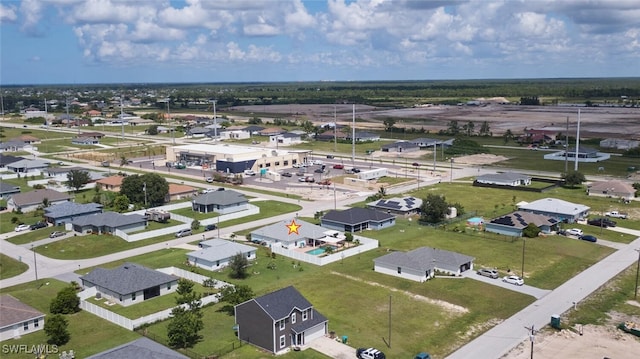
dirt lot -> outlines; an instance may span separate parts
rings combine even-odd
[[[482,122],[487,121],[493,134],[500,135],[509,129],[516,134],[521,133],[525,127],[530,128],[550,127],[561,131],[565,129],[568,117],[570,132],[576,133],[578,107],[543,107],[491,104],[484,106],[437,106],[401,109],[385,109],[362,105],[356,105],[357,127],[362,129],[370,127],[382,128],[382,121],[386,118],[391,117],[397,119],[395,127],[405,127],[424,128],[432,133],[446,128],[449,121],[456,120],[460,126],[472,121],[478,130]],[[618,108],[582,107],[581,112],[581,136],[585,138],[590,137],[611,137],[628,139],[633,138],[640,139],[640,109],[628,108]],[[272,105],[268,106],[241,106],[230,109],[233,111],[269,113],[285,117],[306,118],[317,124],[332,122],[334,117],[334,105]],[[352,105],[335,105],[337,122],[349,126],[352,121]]]

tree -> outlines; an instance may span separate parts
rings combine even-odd
[[[118,195],[114,198],[113,202],[113,206],[114,210],[120,213],[127,211],[129,208],[130,202],[128,197],[124,195]]]
[[[128,159],[125,155],[121,155],[120,160],[120,165],[121,167],[128,164],[129,160]]]
[[[252,290],[248,285],[240,285],[230,286],[226,286],[221,290],[220,294],[222,303],[223,302],[229,303],[221,308],[221,311],[227,312],[230,316],[234,314],[234,306],[241,303],[253,298],[255,295]]]
[[[471,137],[474,133],[475,124],[473,122],[469,121],[467,124],[463,125],[463,130],[464,130],[467,137]]]
[[[301,126],[302,128],[309,136],[314,133],[315,127],[311,121],[307,120],[306,120],[302,122]]]
[[[397,121],[393,118],[385,118],[383,121],[383,122],[385,129],[386,132],[393,132],[394,130],[394,126],[396,122]]]
[[[491,135],[490,128],[490,127],[487,121],[484,121],[481,126],[481,127],[479,131],[479,135],[482,136],[486,137]]]
[[[194,231],[199,229],[201,225],[200,221],[199,221],[196,219],[194,219],[191,223],[191,229]]]
[[[449,122],[447,126],[447,134],[452,135],[454,136],[459,134],[460,130],[458,123],[456,120],[453,120]]]
[[[46,318],[44,326],[44,331],[49,338],[47,342],[50,344],[59,345],[63,345],[67,343],[70,339],[70,335],[67,329],[68,325],[68,321],[60,314],[54,314]]]
[[[529,223],[523,230],[523,236],[527,237],[528,238],[534,238],[538,236],[538,235],[541,231],[535,224],[531,223]]]
[[[449,211],[449,207],[446,201],[444,196],[433,194],[429,194],[422,204],[421,209],[421,220],[428,223],[438,223],[444,220]]]
[[[515,137],[514,136],[514,135],[510,129],[507,129],[503,136],[504,140],[505,145],[506,144]]]
[[[246,271],[249,264],[248,260],[240,251],[230,259],[229,263],[230,273],[230,277],[236,279],[243,279],[247,277],[247,273]]]
[[[151,125],[147,130],[147,134],[150,135],[158,135],[158,125]]]
[[[74,286],[71,285],[64,288],[58,292],[56,298],[53,299],[50,304],[50,312],[54,314],[70,314],[75,313],[79,311],[80,299],[76,294],[76,290]]]
[[[586,181],[585,175],[580,172],[576,171],[568,171],[570,172],[562,174],[562,178],[565,182],[565,185],[571,188],[573,188],[577,185],[581,185],[582,183]]]
[[[161,176],[155,173],[147,173],[143,175],[131,175],[124,178],[121,187],[120,194],[128,197],[130,202],[134,204],[143,205],[145,204],[145,193],[144,189],[146,188],[146,200],[149,207],[153,207],[161,205],[165,202],[165,198],[168,192],[169,186],[166,180]]]
[[[66,184],[69,188],[73,188],[76,193],[83,187],[90,182],[91,178],[88,171],[84,170],[74,170],[69,171],[67,175],[67,180]]]
[[[202,317],[200,295],[194,291],[194,283],[185,279],[180,279],[176,291],[178,295],[176,299],[177,307],[173,308],[171,314],[172,318],[167,328],[167,332],[170,346],[175,347],[184,348],[191,347],[197,343],[201,338],[198,332],[204,328],[204,323]]]

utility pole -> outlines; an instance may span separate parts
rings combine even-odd
[[[579,151],[580,131],[580,126],[581,122],[580,109],[578,109],[578,120],[577,125],[576,140],[575,159],[574,167],[574,171],[578,172],[578,163]]]
[[[526,329],[529,331],[530,331],[529,337],[531,344],[530,358],[533,359],[533,355],[534,347],[535,336],[537,333],[538,332],[534,329],[534,325],[533,324],[530,328],[526,327],[524,328]]]
[[[523,241],[522,258],[521,274],[523,281],[524,279],[524,269],[525,255],[525,251],[526,239],[523,235]]]
[[[337,128],[336,109],[336,105],[334,105],[334,127],[334,152],[337,152]]]
[[[352,111],[353,115],[352,116],[352,163],[355,167],[355,104],[353,104]]]
[[[565,156],[565,160],[564,173],[566,174],[568,171],[568,144],[569,122],[569,117],[567,117],[566,122],[565,144],[565,150],[564,152]]]
[[[147,208],[147,189],[146,182],[143,182],[143,188],[145,203],[145,208]]]
[[[640,271],[640,249],[636,249],[636,250],[638,253],[637,271],[636,274],[636,281],[635,290],[634,299],[637,300],[639,279]]]
[[[37,264],[36,257],[36,253],[33,244],[31,245],[31,249],[33,253],[34,261],[34,266],[35,276],[36,282],[38,279]]]
[[[214,143],[217,139],[218,134],[217,129],[217,119],[216,106],[216,102],[217,102],[214,98],[213,102],[214,120]]]

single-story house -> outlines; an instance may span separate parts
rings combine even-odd
[[[248,209],[249,202],[247,198],[241,193],[231,190],[226,190],[224,191],[215,191],[202,194],[194,198],[192,202],[192,209],[197,212],[204,213],[216,212],[220,214],[224,214],[236,212]]]
[[[25,159],[6,165],[6,168],[11,171],[19,173],[29,173],[34,172],[45,169],[51,164],[47,161],[41,160],[32,160]]]
[[[477,177],[475,181],[478,183],[502,186],[511,186],[515,187],[520,186],[526,186],[531,185],[532,177],[524,174],[515,173],[511,172],[505,172],[501,173],[489,174],[484,174]]]
[[[321,219],[321,226],[339,231],[354,232],[370,229],[377,230],[389,227],[395,225],[396,217],[392,214],[369,208],[361,208],[355,207],[342,211],[332,210],[326,213]]]
[[[374,133],[366,132],[355,132],[355,142],[380,141],[380,136]],[[348,133],[346,136],[346,140],[351,141],[352,141],[352,133]]]
[[[37,137],[29,135],[22,135],[15,138],[8,140],[11,141],[21,141],[27,144],[36,144],[41,143],[41,139]]]
[[[242,130],[233,130],[225,129],[223,130],[218,130],[218,137],[223,140],[235,140],[251,138],[249,133]]]
[[[3,341],[20,337],[23,335],[29,334],[44,328],[44,320],[45,314],[28,305],[23,303],[11,295],[3,294],[0,297],[0,341]]]
[[[343,132],[339,131],[329,130],[330,131],[325,131],[316,135],[315,139],[319,141],[334,141],[334,139],[338,141],[346,141],[348,135]]]
[[[70,201],[71,198],[68,194],[49,189],[39,189],[27,192],[14,194],[7,202],[7,206],[9,210],[18,210],[24,213],[34,211],[39,207],[43,207],[43,201],[46,199],[49,205]]]
[[[61,203],[52,205],[44,209],[44,215],[45,221],[54,225],[63,225],[66,223],[71,222],[75,219],[84,216],[102,213],[103,207],[101,204],[93,203],[82,204],[73,202],[63,202]]]
[[[422,205],[423,200],[415,197],[404,197],[402,198],[398,198],[382,199],[366,204],[369,208],[384,212],[391,213],[398,215],[407,215],[418,214]]]
[[[13,195],[21,192],[20,186],[13,185],[5,182],[0,182],[0,199],[7,199]]]
[[[115,347],[94,355],[88,357],[85,359],[150,359],[154,358],[169,359],[187,359],[190,358],[164,346],[146,337],[142,337],[140,338],[125,344]]]
[[[202,127],[194,127],[187,130],[186,136],[197,137],[202,137],[209,136],[209,132],[213,133],[213,129],[206,128]]]
[[[125,215],[114,212],[106,212],[83,216],[78,218],[74,218],[71,223],[75,232],[83,234],[114,234],[117,229],[125,233],[135,232],[144,230],[146,227],[147,221],[145,216],[138,214],[131,214]]]
[[[409,141],[417,145],[421,148],[432,148],[435,146],[442,144],[442,140],[429,138],[417,138]]]
[[[600,141],[599,147],[604,148],[612,148],[622,150],[627,150],[639,147],[640,145],[640,141],[636,140],[621,139],[613,138],[608,138]]]
[[[85,275],[80,277],[84,288],[96,288],[96,297],[102,297],[123,306],[127,306],[141,302],[159,296],[174,292],[177,288],[178,277],[160,272],[134,263],[128,262],[114,269],[97,268]]]
[[[229,265],[231,259],[239,253],[251,261],[255,259],[257,250],[255,247],[243,244],[222,239],[215,238],[210,240],[200,242],[201,249],[187,254],[188,261],[191,265],[202,268],[207,270],[214,271],[222,269]]]
[[[96,185],[99,186],[102,190],[114,192],[120,192],[122,183],[125,177],[118,175],[107,177],[100,179],[96,181]]]
[[[105,135],[105,134],[98,132],[83,132],[79,134],[78,137],[89,137],[94,138],[99,140],[106,136]]]
[[[302,141],[301,135],[290,132],[289,132],[281,134],[269,136],[271,144],[288,145],[292,144],[299,143]]]
[[[283,134],[287,131],[281,128],[266,128],[260,131],[259,130],[259,134],[263,136],[270,136]]]
[[[297,290],[292,286],[246,301],[235,306],[235,320],[237,327],[237,335],[240,340],[248,342],[258,347],[275,354],[284,353],[292,347],[307,345],[316,339],[328,334],[328,320],[314,308],[312,304]]]
[[[251,135],[261,134],[259,133],[264,130],[265,130],[265,127],[253,125],[249,126],[247,126],[241,129],[245,132],[247,132]]]
[[[455,252],[429,247],[421,247],[408,252],[393,252],[374,259],[374,271],[402,278],[420,282],[424,282],[435,276],[436,272],[442,272],[454,275],[459,275],[468,270],[473,270],[473,257]]]
[[[21,151],[25,149],[33,147],[31,145],[24,142],[25,141],[14,140],[12,141],[8,141],[0,142],[0,152],[12,152]]]
[[[516,211],[500,217],[494,218],[487,222],[484,222],[485,231],[509,236],[516,237],[522,237],[524,228],[525,228],[531,223],[540,229],[542,233],[549,233],[558,229],[558,225],[559,221],[555,218],[544,215],[521,211]]]
[[[188,198],[190,198],[197,194],[198,190],[191,186],[180,184],[173,183],[169,183],[169,189],[165,201],[166,202]]]
[[[313,247],[324,244],[337,244],[345,240],[345,236],[340,232],[322,227],[302,220],[294,219],[290,221],[283,221],[260,228],[251,232],[251,240],[257,242],[265,242],[269,247],[274,246],[280,246],[284,248],[296,247],[301,248],[308,246]],[[295,224],[297,227],[295,231],[292,230],[291,224]]]
[[[604,161],[609,159],[611,155],[607,153],[599,152],[595,149],[584,146],[579,146],[577,153],[577,162],[583,162],[594,163]],[[568,161],[576,161],[576,148],[568,148],[568,149],[556,152],[547,153],[543,157],[544,159],[551,160],[563,160],[568,159]]]
[[[5,167],[9,164],[23,160],[25,159],[23,157],[19,157],[8,155],[0,154],[0,168],[4,168]]]
[[[528,203],[518,204],[518,210],[545,215],[556,219],[561,222],[574,223],[579,219],[586,218],[589,213],[590,207],[580,204],[576,204],[563,200],[552,198],[545,198]]]
[[[76,137],[72,138],[71,143],[77,145],[96,145],[100,143],[99,139],[92,137]]]
[[[612,198],[618,198],[629,201],[634,199],[636,195],[636,191],[632,184],[623,181],[617,180],[611,180],[605,181],[595,182],[587,186],[587,194],[590,196],[596,196]]]
[[[400,141],[389,144],[386,144],[380,147],[382,152],[395,152],[399,153],[408,152],[415,152],[420,150],[420,148],[417,144],[407,141]]]
[[[127,121],[128,125],[133,126],[137,126],[154,124],[155,123],[154,121],[150,119],[136,118],[132,118]]]

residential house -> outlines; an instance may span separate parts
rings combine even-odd
[[[344,134],[346,133],[340,131],[334,132],[334,130],[328,130],[330,131],[325,131],[316,135],[315,139],[319,141],[334,141],[334,139],[338,141],[346,141],[347,139],[347,134]]]
[[[96,185],[100,187],[102,190],[114,192],[120,192],[123,180],[126,177],[118,175],[114,175],[109,177],[103,178],[96,181]]]
[[[592,183],[587,186],[587,194],[590,196],[595,196],[615,198],[619,198],[628,201],[633,200],[636,196],[636,190],[631,183],[618,180],[610,180],[608,181],[601,181]]]
[[[257,247],[247,245],[222,239],[215,238],[210,240],[203,241],[199,243],[202,249],[188,253],[187,258],[190,265],[212,271],[220,270],[228,266],[232,258],[238,254],[242,254],[247,260],[251,261],[256,258]]]
[[[202,138],[209,135],[210,131],[212,134],[213,130],[214,129],[210,129],[202,127],[195,127],[188,129],[186,135],[195,138]]]
[[[31,145],[41,143],[41,139],[37,137],[29,135],[22,135],[15,138],[8,140],[11,141],[21,141],[27,144]]]
[[[0,297],[0,341],[4,341],[10,339],[19,338],[23,335],[29,334],[44,329],[44,320],[45,314],[26,304],[25,304],[9,294],[2,294]]]
[[[224,214],[236,212],[248,209],[248,199],[241,193],[231,190],[227,190],[223,191],[215,191],[202,194],[194,198],[192,204],[192,209],[197,212],[204,213],[216,212],[220,214]]]
[[[125,215],[114,212],[105,212],[82,216],[78,218],[74,218],[71,222],[74,232],[81,234],[96,234],[100,235],[105,234],[115,234],[116,230],[126,233],[136,232],[144,230],[146,227],[147,221],[145,216],[138,214],[131,214]]]
[[[13,195],[21,192],[20,186],[18,186],[4,182],[0,182],[0,199],[7,199]]]
[[[18,173],[35,173],[45,169],[51,164],[47,161],[41,160],[32,160],[24,159],[19,161],[6,165],[6,168],[11,171]]]
[[[4,168],[9,164],[23,160],[25,158],[13,156],[0,154],[0,168]]]
[[[45,221],[54,225],[63,225],[72,222],[74,219],[89,215],[102,213],[103,207],[101,204],[93,203],[82,204],[73,202],[64,202],[44,208],[44,215]]]
[[[383,145],[381,148],[381,152],[395,152],[400,153],[415,152],[420,150],[420,148],[417,144],[407,141],[399,141],[397,142]]]
[[[523,237],[523,231],[529,224],[533,224],[540,229],[542,233],[550,233],[558,229],[558,225],[559,221],[555,218],[545,215],[522,211],[516,211],[500,217],[494,218],[489,221],[484,223],[485,231],[509,236],[516,237]]]
[[[169,183],[169,187],[168,192],[166,196],[165,201],[166,202],[176,201],[192,197],[197,194],[198,190],[191,186],[180,184],[173,183]]]
[[[125,344],[115,347],[94,355],[88,357],[85,359],[168,359],[190,359],[187,356],[168,348],[146,337],[142,337],[140,338]]]
[[[314,340],[328,334],[328,320],[314,308],[312,304],[297,290],[292,286],[290,286],[239,304],[235,306],[235,316],[238,338],[244,341],[275,354],[284,353],[292,347],[308,345]]]
[[[510,186],[514,187],[521,186],[526,186],[531,185],[532,177],[524,174],[515,173],[511,172],[505,172],[501,173],[489,174],[484,174],[476,177],[475,183],[484,184],[500,186]]]
[[[22,141],[7,141],[5,142],[1,142],[0,145],[0,152],[13,152],[26,150],[32,148],[32,146]]]
[[[422,206],[423,200],[415,197],[407,197],[399,198],[395,197],[397,198],[382,199],[368,203],[367,207],[383,212],[392,213],[398,215],[408,215],[419,214],[421,206]]]
[[[611,156],[610,154],[606,153],[599,152],[595,149],[584,146],[579,146],[577,154],[577,161],[580,162],[594,163],[603,161],[608,160]],[[551,152],[544,155],[543,158],[547,160],[565,160],[567,157],[569,161],[576,161],[576,148],[568,148],[568,149],[556,152]]]
[[[251,232],[251,240],[257,242],[261,242],[270,247],[275,246],[279,246],[286,249],[293,248],[302,248],[308,246],[314,247],[319,245],[328,244],[336,245],[345,240],[345,236],[340,232],[332,230],[298,219],[293,219],[290,221],[281,221],[258,229]],[[297,226],[296,231],[292,231],[290,225],[295,222]]]
[[[253,125],[249,126],[247,126],[242,129],[243,131],[248,132],[250,136],[255,135],[259,135],[261,131],[265,130],[265,127]]]
[[[128,262],[114,269],[107,269],[99,267],[93,270],[80,278],[85,289],[90,288],[95,288],[96,292],[96,296],[107,299],[117,304],[124,306],[129,306],[143,301],[174,292],[177,288],[178,277],[160,272],[134,263]]]
[[[259,132],[260,135],[265,136],[271,136],[283,134],[287,131],[281,128],[265,128]]]
[[[579,219],[586,218],[589,213],[590,207],[580,204],[576,204],[563,200],[552,198],[546,198],[527,203],[518,203],[518,210],[545,215],[554,218],[559,221],[569,223],[574,223]]]
[[[627,150],[639,147],[640,145],[640,141],[636,140],[621,139],[613,138],[606,138],[608,139],[601,140],[599,146],[601,148],[609,148],[621,150]]]
[[[300,143],[302,142],[301,135],[289,132],[281,134],[269,136],[271,145],[272,144],[283,145],[289,145],[293,144]]]
[[[72,138],[71,143],[75,145],[96,145],[100,143],[99,139],[92,137],[76,137]]]
[[[439,140],[441,139],[423,138],[416,138],[418,139],[409,140],[409,142],[411,142],[417,145],[422,149],[433,149],[434,147],[446,145],[448,143],[449,147],[452,143],[452,140],[447,141]]]
[[[223,140],[235,140],[246,139],[250,138],[250,134],[249,133],[242,130],[235,130],[225,129],[223,130],[218,130],[218,137]]]
[[[27,192],[14,194],[7,202],[7,206],[9,210],[13,210],[20,211],[24,213],[34,211],[40,207],[44,207],[43,202],[46,201],[50,205],[69,201],[71,198],[68,194],[49,189],[40,189]]]
[[[154,121],[150,119],[138,118],[132,118],[127,121],[129,126],[153,125],[152,124],[156,123]]]
[[[537,144],[546,144],[551,143],[555,141],[558,134],[565,130],[560,128],[534,129],[524,129],[524,135],[520,137],[518,141],[522,143]]]
[[[374,259],[374,271],[385,274],[394,276],[419,282],[424,282],[435,276],[436,272],[443,272],[449,274],[458,276],[468,270],[473,270],[473,264],[474,258],[466,255],[450,251],[428,247],[421,247],[408,252],[393,252]]]
[[[361,142],[378,141],[380,140],[380,136],[376,134],[368,132],[355,132],[355,142]],[[352,133],[348,133],[346,136],[346,140],[348,141],[352,141]]]
[[[321,219],[321,226],[339,231],[352,232],[356,232],[368,229],[378,230],[395,225],[396,218],[394,215],[369,208],[359,208],[355,207],[343,211],[333,210],[326,213]]]

